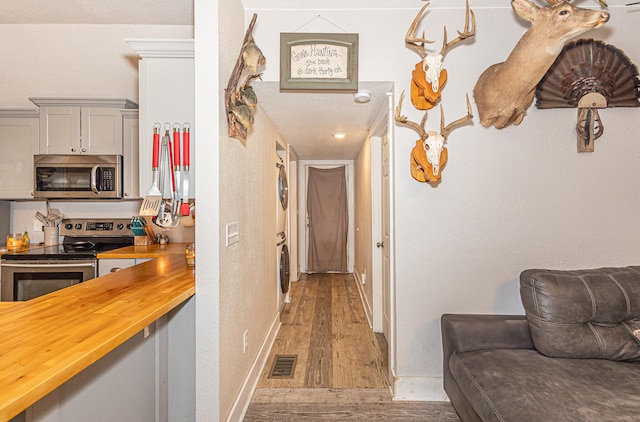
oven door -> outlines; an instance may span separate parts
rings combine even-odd
[[[96,277],[96,259],[90,260],[49,260],[35,261],[3,260],[1,264],[1,272],[0,276],[1,290],[0,300],[5,301],[26,301],[88,280]]]

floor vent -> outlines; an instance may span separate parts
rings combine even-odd
[[[292,379],[295,368],[297,360],[297,355],[276,355],[270,374],[268,378],[283,379]]]

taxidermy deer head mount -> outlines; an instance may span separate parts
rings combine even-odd
[[[481,124],[485,127],[494,126],[499,130],[512,124],[517,125],[521,122],[535,95],[536,86],[553,63],[567,41],[589,30],[601,27],[609,20],[609,13],[575,7],[567,0],[546,0],[551,6],[539,7],[527,0],[512,0],[511,5],[516,14],[521,18],[531,22],[531,26],[517,44],[505,62],[492,65],[480,75],[474,90],[474,96],[478,109]]]
[[[467,115],[445,126],[444,121],[444,114],[442,105],[440,105],[441,118],[440,127],[440,133],[425,130],[425,125],[427,118],[427,111],[419,124],[408,120],[407,117],[401,114],[401,108],[404,95],[404,90],[400,97],[398,105],[395,111],[395,119],[397,123],[405,125],[413,129],[419,134],[420,138],[412,150],[411,159],[411,173],[414,178],[421,182],[437,183],[441,178],[441,170],[447,161],[448,153],[447,149],[444,144],[452,130],[462,124],[472,120],[473,116],[469,99],[467,94]]]
[[[446,81],[447,72],[443,68],[443,60],[448,50],[458,43],[475,35],[475,16],[466,1],[465,26],[462,32],[458,31],[459,36],[451,41],[447,42],[447,36],[446,25],[444,28],[443,45],[440,53],[430,53],[425,49],[425,45],[435,42],[424,38],[424,31],[421,37],[416,36],[417,27],[429,2],[425,4],[417,14],[409,28],[405,37],[405,43],[407,47],[414,51],[422,58],[422,62],[417,63],[412,73],[411,100],[414,106],[421,110],[431,109],[440,98],[440,89]],[[469,15],[471,15],[471,28],[469,31]]]

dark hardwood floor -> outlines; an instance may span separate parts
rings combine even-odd
[[[272,348],[270,356],[244,420],[249,421],[317,421],[358,420],[459,422],[459,418],[448,402],[395,402],[391,400],[388,377],[387,344],[383,335],[372,332],[367,321],[355,281],[352,274],[313,274],[291,284],[291,303],[286,305],[281,316],[282,325]],[[270,378],[274,361],[278,355],[297,356],[294,372],[287,378]]]

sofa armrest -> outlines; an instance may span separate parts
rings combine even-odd
[[[534,348],[526,316],[522,315],[484,315],[462,314],[443,314],[441,320],[443,349],[447,363],[448,357],[454,352],[460,353],[469,351],[493,349],[530,349]]]
[[[444,314],[441,318],[441,323],[443,350],[443,386],[452,404],[463,421],[480,422],[481,420],[453,378],[449,365],[452,354],[479,350],[500,349],[530,349],[534,348],[526,316],[522,315],[484,315],[462,314]]]

